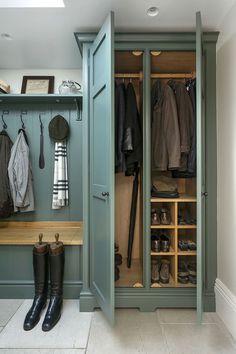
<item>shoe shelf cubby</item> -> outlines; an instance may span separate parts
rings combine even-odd
[[[185,195],[187,194],[181,194],[179,198],[168,199],[164,198],[151,198],[151,210],[156,210],[157,214],[160,214],[163,208],[168,211],[170,218],[170,223],[166,225],[161,224],[161,216],[158,224],[152,224],[152,216],[151,219],[151,236],[156,235],[161,238],[162,233],[169,238],[170,244],[169,251],[167,252],[162,250],[160,245],[160,251],[154,252],[152,248],[150,253],[151,259],[157,259],[160,265],[162,259],[168,259],[170,262],[169,272],[170,270],[170,277],[169,281],[166,285],[160,281],[156,282],[151,282],[151,288],[170,287],[196,287],[196,285],[189,281],[186,283],[178,282],[178,271],[180,263],[184,262],[187,268],[189,263],[196,263],[196,249],[185,249],[183,250],[179,248],[179,241],[187,247],[189,245],[192,247],[196,246],[196,233],[197,229],[196,220],[196,204],[197,200],[195,196]],[[151,238],[150,243],[151,245]]]

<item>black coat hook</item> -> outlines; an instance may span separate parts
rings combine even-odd
[[[7,125],[4,119],[3,113],[1,116],[3,125],[3,128],[4,130],[7,129]]]
[[[22,113],[20,116],[22,127],[22,129],[25,129],[25,125],[22,117]]]

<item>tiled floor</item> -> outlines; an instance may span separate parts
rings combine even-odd
[[[43,319],[43,314],[39,324],[30,332],[23,331],[22,326],[25,315],[31,303],[31,300],[0,300],[0,354],[115,354],[132,353],[152,354],[194,354],[236,354],[236,344],[216,314],[208,313],[204,314],[203,325],[196,325],[195,310],[158,310],[152,313],[144,313],[137,310],[126,309],[116,310],[116,323],[114,327],[110,327],[99,310],[92,313],[79,313],[79,301],[70,300],[64,301],[63,313],[60,321],[54,329],[47,333],[41,331],[41,323]]]

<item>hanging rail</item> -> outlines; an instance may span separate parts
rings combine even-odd
[[[172,79],[170,78],[177,79],[193,79],[196,77],[196,73],[194,72],[190,73],[152,73],[150,76],[155,79]],[[141,73],[116,73],[115,76],[115,78],[126,79],[124,78],[130,79],[135,78],[142,80],[143,78],[143,74]]]

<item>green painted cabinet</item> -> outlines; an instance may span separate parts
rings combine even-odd
[[[84,90],[83,113],[83,193],[84,202],[83,287],[80,297],[80,311],[89,311],[98,306],[102,308],[111,323],[114,319],[114,307],[136,307],[143,311],[153,311],[157,308],[170,307],[188,307],[197,308],[199,320],[203,311],[213,311],[215,307],[214,286],[217,268],[216,235],[216,180],[216,79],[216,44],[218,33],[212,32],[202,33],[200,13],[197,14],[196,33],[113,33],[114,14],[110,13],[98,35],[91,33],[74,33],[83,57],[83,84]],[[178,251],[178,231],[179,233],[177,202],[173,202],[173,213],[176,225],[170,232],[175,238],[173,255],[169,256],[174,269],[173,278],[175,278],[174,286],[164,287],[151,287],[151,248],[150,244],[151,184],[151,82],[155,53],[162,53],[167,56],[171,53],[175,53],[179,67],[187,68],[187,60],[183,63],[180,57],[185,52],[185,58],[194,57],[196,71],[197,93],[196,105],[197,109],[197,173],[195,193],[197,224],[193,227],[197,242],[197,287],[178,287],[177,266],[180,255]],[[132,63],[133,68],[142,81],[139,85],[139,98],[143,125],[143,155],[142,174],[140,186],[140,207],[141,213],[140,240],[141,280],[132,286],[115,287],[114,276],[114,239],[117,225],[116,220],[118,211],[115,207],[118,199],[114,169],[114,80],[118,70],[122,69],[128,79],[127,69],[133,52],[141,52],[141,57]],[[114,59],[119,54],[122,59],[118,68]]]

